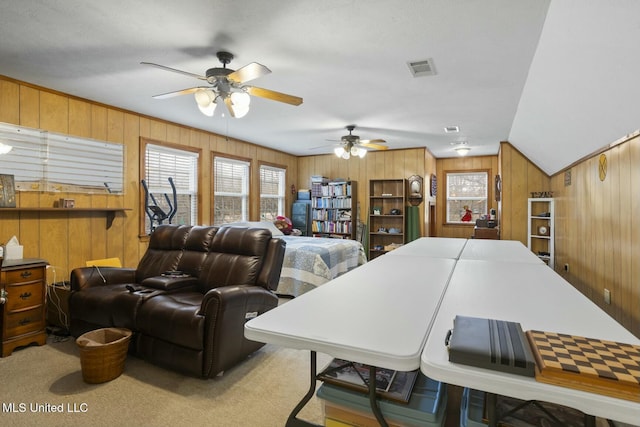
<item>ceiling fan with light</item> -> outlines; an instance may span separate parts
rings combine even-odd
[[[205,75],[200,75],[149,62],[141,62],[141,64],[155,67],[165,70],[193,77],[207,82],[210,86],[199,86],[152,96],[157,99],[164,99],[187,94],[194,94],[197,105],[201,112],[208,116],[213,116],[216,107],[219,102],[223,101],[232,117],[241,118],[249,112],[250,95],[298,106],[304,102],[302,98],[258,87],[245,85],[245,83],[270,73],[270,69],[261,64],[254,62],[235,70],[226,67],[234,57],[230,52],[220,51],[217,56],[223,66],[207,69]]]
[[[363,140],[357,135],[352,134],[356,126],[354,125],[348,125],[346,128],[350,134],[342,136],[339,146],[334,149],[336,156],[344,159],[348,159],[352,156],[364,157],[369,149],[380,150],[387,150],[389,147],[379,144],[387,142],[382,139]]]

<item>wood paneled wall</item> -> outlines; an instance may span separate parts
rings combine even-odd
[[[211,152],[218,152],[252,160],[252,187],[257,189],[258,169],[261,162],[287,167],[287,187],[310,188],[310,175],[358,180],[361,220],[365,221],[368,208],[368,183],[369,179],[406,178],[415,174],[423,176],[425,201],[420,205],[422,221],[421,235],[428,236],[431,224],[437,237],[468,237],[473,233],[471,226],[447,226],[442,223],[445,217],[445,171],[489,169],[491,183],[497,173],[503,178],[501,203],[496,203],[491,184],[490,206],[498,209],[502,239],[519,240],[526,244],[527,220],[527,199],[532,191],[552,190],[556,199],[556,270],[570,282],[636,335],[640,336],[640,227],[633,214],[640,211],[640,137],[635,137],[606,151],[608,162],[608,177],[602,182],[598,179],[598,156],[582,161],[571,168],[571,185],[564,187],[564,172],[550,178],[508,143],[502,143],[498,156],[437,159],[425,148],[370,153],[363,159],[338,160],[334,155],[299,157],[203,131],[178,125],[48,90],[0,76],[0,121],[25,126],[125,144],[125,195],[96,195],[26,192],[16,195],[20,207],[50,207],[61,197],[75,198],[77,207],[122,207],[133,209],[117,216],[110,229],[106,230],[104,214],[36,213],[0,213],[0,243],[16,235],[24,246],[25,257],[45,258],[55,268],[48,271],[48,281],[67,279],[71,269],[90,259],[117,257],[127,266],[134,267],[146,249],[146,239],[138,237],[141,202],[139,163],[139,143],[140,137],[201,148],[203,153],[201,161],[200,223],[211,223]],[[259,195],[253,191],[250,198],[250,215],[252,220],[258,220]],[[429,176],[436,173],[438,184],[437,198],[429,198]],[[611,290],[612,305],[603,304],[604,288]],[[290,206],[295,196],[287,192],[286,206]],[[569,264],[568,273],[562,268]]]
[[[551,186],[556,202],[556,271],[634,334],[640,338],[640,224],[635,216],[640,210],[640,136],[633,137],[574,165],[569,169],[551,177]],[[607,175],[603,182],[599,176],[599,154],[605,154],[607,161]],[[611,304],[604,304],[604,289],[611,290]],[[565,172],[571,173],[570,184],[565,186]],[[566,263],[568,271],[563,270]]]
[[[437,193],[436,211],[437,219],[436,224],[437,236],[441,237],[470,238],[473,234],[473,228],[475,224],[463,225],[446,224],[446,172],[458,172],[478,170],[488,170],[489,184],[489,198],[488,209],[497,208],[493,191],[493,180],[498,170],[498,156],[471,156],[469,157],[460,157],[436,159],[437,179],[438,186]]]
[[[527,246],[527,229],[528,199],[533,192],[551,191],[550,177],[510,144],[503,141],[500,146],[499,159],[499,171],[502,181],[502,192],[498,210],[498,216],[500,220],[500,227],[501,239],[510,240],[518,240]]]
[[[389,179],[408,178],[413,175],[423,176],[424,182],[424,201],[420,205],[420,217],[424,219],[421,224],[421,236],[427,235],[425,230],[429,230],[428,208],[425,214],[425,208],[429,202],[429,177],[431,173],[435,173],[435,164],[433,155],[425,148],[379,151],[370,152],[363,158],[338,159],[335,155],[325,155],[298,157],[298,188],[311,188],[310,177],[314,175],[320,175],[329,178],[342,178],[358,181],[358,200],[360,207],[360,220],[366,223],[369,206],[369,179]]]
[[[53,268],[48,269],[48,281],[68,280],[71,269],[84,265],[86,260],[113,257],[120,258],[125,266],[135,267],[147,247],[147,238],[139,238],[140,221],[143,217],[139,167],[139,149],[141,137],[153,140],[200,148],[202,152],[200,163],[199,221],[203,224],[211,224],[210,207],[212,202],[211,173],[211,153],[216,152],[251,159],[252,188],[258,188],[258,169],[261,162],[282,166],[287,169],[287,188],[296,183],[298,174],[296,157],[277,151],[203,131],[152,118],[56,92],[0,76],[0,121],[13,124],[125,144],[125,174],[124,195],[99,195],[34,192],[21,192],[16,196],[19,207],[51,207],[60,197],[73,198],[77,207],[124,207],[132,210],[117,214],[112,226],[107,231],[104,213],[91,213],[85,214],[57,212],[4,212],[0,213],[0,242],[5,242],[15,234],[24,247],[24,256],[46,259]],[[259,220],[259,191],[250,194],[250,220]],[[294,196],[287,192],[286,206],[290,206]]]

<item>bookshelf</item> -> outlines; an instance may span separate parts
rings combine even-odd
[[[369,261],[387,252],[392,248],[405,243],[405,235],[404,231],[405,223],[404,217],[406,206],[405,192],[406,184],[405,179],[382,179],[369,181]]]
[[[312,182],[311,207],[311,227],[312,235],[316,237],[326,237],[337,238],[356,239],[357,223],[357,182],[353,181],[344,181],[340,182]]]

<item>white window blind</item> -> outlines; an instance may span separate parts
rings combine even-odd
[[[215,156],[214,161],[214,225],[219,225],[232,222],[243,222],[248,220],[249,171],[250,166],[249,162],[239,160],[220,157]]]
[[[286,181],[286,169],[263,165],[260,168],[260,219],[266,221],[275,221],[276,217],[280,215],[284,215],[285,185]]]
[[[168,178],[173,180],[176,189],[177,199],[177,211],[172,223],[176,224],[195,225],[197,221],[197,197],[198,153],[186,150],[182,150],[153,144],[146,144],[145,156],[146,183],[150,193],[159,207],[166,213],[170,210],[167,200],[167,196],[173,204],[173,190]],[[147,218],[147,230],[150,230],[149,219]],[[148,202],[153,204],[153,199]]]
[[[0,143],[11,146],[12,150],[0,157],[0,167],[3,174],[13,174],[17,191],[56,191],[90,193],[123,193],[124,150],[122,144],[113,143],[71,136],[45,131],[6,124],[0,124]]]

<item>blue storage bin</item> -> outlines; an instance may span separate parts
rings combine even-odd
[[[405,404],[382,399],[378,400],[379,406],[386,420],[390,425],[408,427],[440,427],[444,425],[447,401],[447,389],[446,385],[420,374],[417,378],[409,401]],[[336,421],[351,425],[363,425],[363,418],[371,419],[373,425],[377,425],[370,404],[368,395],[330,384],[324,383],[318,389],[317,396],[324,401],[325,413],[329,417],[330,409],[335,408],[340,409],[341,418],[331,417]]]
[[[560,422],[560,424],[553,422],[551,418],[545,412],[533,405],[529,405],[503,420],[500,420],[500,425],[514,427],[529,427],[562,425],[564,427],[579,427],[584,425],[584,413],[575,409],[563,406],[545,402],[539,402],[545,409],[556,417]],[[461,401],[460,422],[460,427],[486,427],[488,423],[484,422],[485,404],[485,392],[467,388],[463,390]],[[502,396],[498,396],[498,407],[513,408],[522,403],[524,401],[513,398]]]

